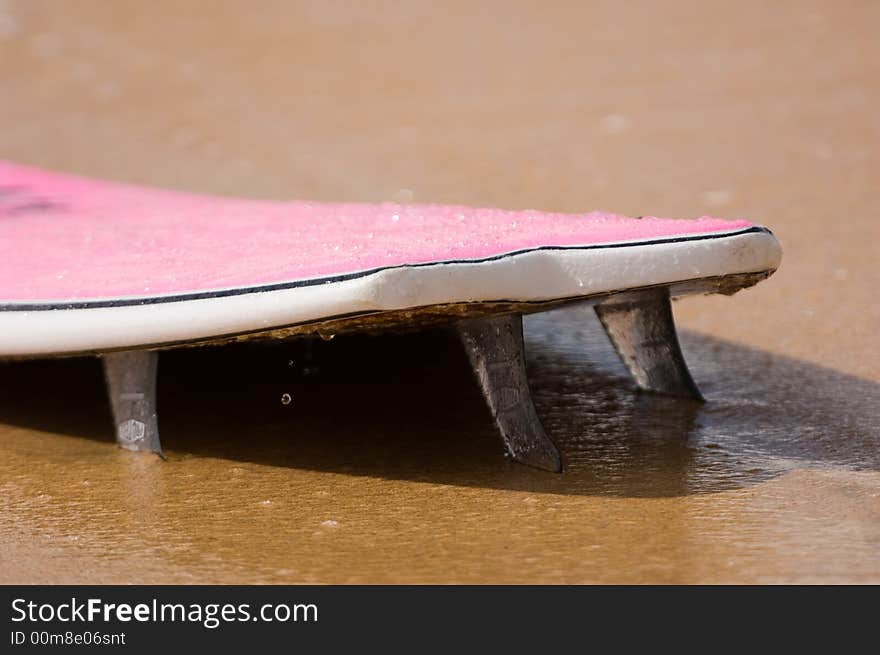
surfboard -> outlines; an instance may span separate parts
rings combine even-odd
[[[541,428],[529,398],[523,362],[521,315],[575,302],[593,303],[610,338],[641,389],[699,398],[676,340],[669,298],[696,293],[732,293],[767,278],[780,265],[781,248],[769,229],[743,221],[701,217],[687,221],[654,217],[629,218],[603,212],[568,214],[441,205],[286,202],[206,196],[85,178],[0,161],[0,357],[35,357],[97,354],[104,360],[120,445],[132,449],[160,452],[154,394],[158,351],[162,349],[245,339],[288,338],[361,330],[376,331],[448,324],[458,330],[511,457],[531,465],[558,471],[562,460]]]

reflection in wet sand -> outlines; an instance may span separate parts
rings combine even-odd
[[[562,3],[450,3],[446,12],[427,2],[281,3],[244,13],[238,3],[215,3],[208,22],[202,1],[36,3],[5,0],[0,12],[0,156],[56,170],[163,187],[257,198],[451,203],[578,212],[599,208],[634,214],[739,216],[771,226],[786,250],[781,270],[753,292],[683,301],[675,309],[681,323],[730,342],[684,332],[683,347],[709,403],[698,407],[637,395],[589,315],[567,314],[528,318],[531,374],[539,411],[562,448],[569,470],[555,477],[505,463],[500,444],[458,349],[441,336],[317,342],[310,362],[303,344],[173,354],[162,361],[160,407],[168,463],[116,449],[98,363],[84,360],[0,365],[0,581],[91,582],[587,582],[880,581],[880,462],[877,261],[878,80],[880,3],[778,2]]]
[[[0,478],[5,507],[0,516],[0,541],[14,565],[0,569],[4,582],[41,580],[286,582],[397,581],[743,581],[877,579],[880,574],[880,393],[874,383],[691,333],[682,335],[685,351],[707,404],[636,393],[589,309],[571,308],[526,319],[530,374],[538,410],[566,460],[565,474],[553,475],[508,463],[456,340],[444,332],[202,349],[165,354],[160,369],[160,420],[170,462],[116,449],[97,362],[79,359],[7,364],[0,367],[0,384],[6,391],[0,411]]]

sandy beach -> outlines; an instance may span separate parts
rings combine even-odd
[[[708,402],[702,405],[637,393],[588,307],[526,317],[529,375],[539,414],[561,449],[567,471],[557,476],[508,463],[458,344],[442,331],[375,337],[342,335],[307,349],[303,341],[177,351],[162,356],[158,407],[168,461],[116,448],[99,363],[87,358],[0,363],[0,583],[880,583],[880,342],[878,173],[880,169],[880,4],[865,2],[632,3],[378,2],[362,9],[335,3],[153,2],[0,2],[0,159],[85,175],[160,187],[251,198],[448,203],[575,212],[599,209],[635,216],[744,218],[771,227],[785,249],[782,266],[772,278],[736,296],[687,297],[674,305],[685,355]]]

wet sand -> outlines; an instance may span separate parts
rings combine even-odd
[[[880,8],[870,3],[680,3],[673,8],[498,3],[492,6],[381,3],[361,12],[331,4],[305,9],[286,2],[249,12],[246,3],[54,3],[6,1],[0,12],[0,157],[60,170],[173,188],[256,197],[378,201],[388,199],[572,211],[604,209],[635,215],[744,217],[771,226],[786,250],[781,270],[767,282],[734,297],[695,297],[675,303],[685,353],[708,400],[704,406],[636,393],[588,309],[573,308],[526,319],[529,372],[539,413],[562,450],[568,469],[559,477],[508,463],[456,343],[440,331],[375,338],[344,336],[306,348],[304,341],[181,351],[164,356],[160,369],[160,421],[168,462],[116,449],[98,364],[88,359],[0,363],[0,582],[880,582],[880,303],[877,299],[880,47],[873,32]]]

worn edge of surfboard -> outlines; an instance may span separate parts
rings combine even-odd
[[[32,354],[0,354],[0,360],[25,360],[43,358],[77,357],[135,350],[166,350],[215,346],[252,341],[266,341],[354,333],[376,334],[389,331],[405,332],[454,324],[459,321],[508,314],[528,314],[544,312],[572,305],[597,305],[612,298],[635,292],[667,288],[672,300],[691,295],[731,295],[754,286],[776,272],[775,268],[757,272],[689,279],[670,284],[663,283],[543,301],[523,301],[505,300],[445,303],[390,310],[365,310],[283,325],[194,338],[152,342],[128,346],[74,350],[49,351]],[[46,311],[66,311],[55,309]]]

